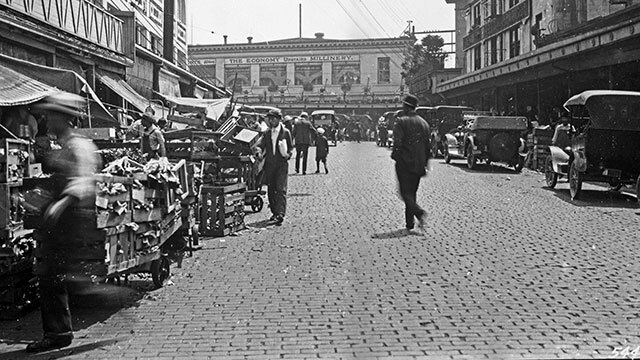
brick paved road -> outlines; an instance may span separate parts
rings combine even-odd
[[[485,166],[470,173],[460,160],[449,166],[437,159],[432,174],[423,181],[418,200],[429,208],[429,226],[424,233],[403,233],[403,209],[395,191],[395,180],[388,151],[371,143],[344,143],[330,150],[330,175],[290,176],[289,211],[284,226],[263,228],[269,210],[246,217],[251,228],[237,236],[204,240],[204,249],[184,261],[182,269],[173,268],[173,285],[154,291],[142,291],[150,282],[136,282],[133,287],[120,287],[117,294],[86,297],[73,309],[77,340],[72,348],[47,354],[43,358],[202,358],[273,359],[280,358],[380,358],[425,359],[600,358],[612,356],[613,347],[640,346],[639,286],[640,268],[636,257],[640,211],[631,197],[588,186],[583,201],[571,203],[566,182],[560,183],[555,191],[543,188],[542,175],[526,171],[518,175],[500,166]],[[40,336],[38,311],[15,322],[0,322],[0,357],[21,358],[24,343]]]

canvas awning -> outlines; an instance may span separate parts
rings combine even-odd
[[[27,76],[19,73],[7,67],[0,65],[0,106],[13,106],[29,104],[40,100],[49,95],[59,92],[61,91]]]
[[[143,112],[150,106],[155,112],[154,118],[157,120],[167,115],[168,109],[160,105],[150,101],[136,91],[125,81],[117,75],[108,75],[98,72],[97,75],[99,81],[116,93],[138,110],[138,111]]]
[[[201,99],[197,98],[175,97],[166,95],[162,95],[165,99],[175,107],[178,112],[191,112],[195,109],[203,109],[206,113],[206,117],[213,120],[217,120],[224,114],[225,110],[231,99],[230,98],[214,99]]]

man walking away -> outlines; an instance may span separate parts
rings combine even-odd
[[[416,202],[416,196],[421,177],[426,176],[426,169],[430,155],[430,131],[428,123],[414,111],[418,104],[418,99],[412,95],[407,95],[403,101],[403,115],[399,117],[395,124],[393,134],[394,140],[392,154],[392,159],[396,161],[395,168],[399,184],[400,194],[405,205],[405,213],[406,227],[409,231],[414,228],[414,216],[419,222],[419,227],[424,228],[426,213]]]
[[[282,125],[281,120],[282,116],[279,110],[270,110],[267,116],[270,128],[263,136],[259,146],[257,155],[260,160],[263,156],[265,160],[264,167],[264,181],[268,187],[268,195],[269,207],[272,213],[272,217],[268,221],[277,225],[282,225],[286,211],[286,201],[288,166],[288,161],[291,157],[292,147],[292,141],[290,132]]]
[[[303,175],[306,174],[308,154],[308,149],[315,135],[315,130],[308,118],[308,114],[306,112],[302,112],[300,116],[300,120],[296,123],[293,129],[293,137],[296,149],[296,159],[295,172],[299,174],[300,166],[300,161],[302,158],[302,171]]]

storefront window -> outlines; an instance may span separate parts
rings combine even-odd
[[[225,85],[230,88],[234,89],[234,79],[236,79],[235,84],[235,89],[240,90],[244,87],[251,87],[251,75],[250,66],[234,65],[225,65]],[[235,78],[237,73],[237,79]]]
[[[360,84],[360,62],[332,62],[332,84],[341,84],[345,83],[356,84]]]
[[[303,85],[307,84],[318,85],[323,85],[322,70],[322,64],[295,64],[295,85]]]
[[[270,64],[268,65],[260,65],[260,75],[259,86],[281,86],[286,84],[286,64]]]
[[[386,84],[390,83],[390,58],[388,57],[384,57],[382,58],[378,58],[378,81],[376,81],[380,84]]]
[[[517,26],[509,31],[509,42],[510,46],[509,53],[509,58],[512,58],[517,56],[520,55],[520,49],[519,30]]]

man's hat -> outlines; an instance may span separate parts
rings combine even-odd
[[[291,121],[292,119],[292,117],[288,115],[287,115],[284,117],[284,121]]]
[[[282,117],[281,111],[273,109],[271,111],[270,109],[266,115],[268,117],[275,117],[279,119],[283,118]]]
[[[317,129],[318,134],[320,134],[321,135],[325,133],[325,132],[324,128],[321,127]]]
[[[70,115],[70,116],[82,118],[86,115],[79,110],[86,105],[86,100],[82,97],[78,95],[66,92],[61,92],[46,97],[40,101],[30,106],[31,111],[35,113],[40,113],[45,114],[49,112],[56,112]]]
[[[415,108],[418,106],[418,99],[416,96],[409,94],[405,96],[402,103],[410,107]]]
[[[309,117],[308,113],[306,112],[301,112],[300,117]]]

